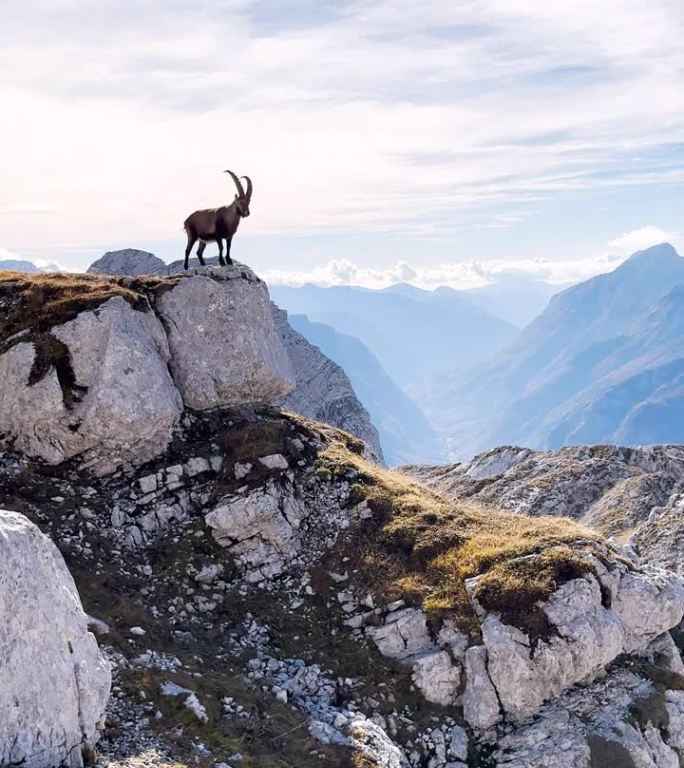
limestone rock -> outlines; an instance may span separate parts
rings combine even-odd
[[[480,454],[468,463],[444,467],[414,466],[405,469],[426,484],[457,500],[471,499],[491,508],[536,516],[541,515],[570,516],[613,534],[631,530],[645,522],[654,507],[665,505],[672,494],[684,489],[684,446],[656,446],[630,448],[615,446],[574,446],[547,452],[505,446]]]
[[[657,506],[653,508],[646,521],[630,542],[636,550],[642,561],[684,574],[684,494],[676,494],[663,506]]]
[[[668,690],[665,695],[665,704],[668,717],[667,731],[668,737],[668,743],[671,747],[684,752],[684,691],[672,690]]]
[[[82,751],[96,744],[103,719],[111,682],[109,666],[99,650],[95,638],[88,630],[88,622],[73,581],[59,552],[52,542],[24,517],[16,513],[0,511],[0,665],[2,681],[0,690],[0,765],[25,765],[31,768],[51,768],[58,765],[82,766]]]
[[[368,627],[367,634],[371,637],[383,656],[399,660],[404,660],[436,650],[435,646],[428,632],[425,614],[418,608],[407,608],[390,613],[387,617],[384,624],[377,627]]]
[[[168,268],[165,262],[151,253],[133,248],[107,252],[88,267],[87,272],[101,274],[127,276],[153,275],[164,276],[168,274]]]
[[[181,400],[168,372],[169,351],[162,325],[153,313],[134,310],[122,297],[113,297],[94,310],[83,312],[71,321],[51,329],[51,337],[66,347],[67,358],[61,364],[71,368],[76,387],[71,403],[64,391],[64,373],[51,366],[39,381],[29,383],[36,355],[33,344],[25,342],[17,344],[0,357],[0,429],[22,452],[54,464],[77,457],[81,465],[103,475],[126,463],[142,463],[165,451],[181,412]]]
[[[451,657],[447,651],[438,651],[422,656],[415,660],[412,670],[412,679],[414,683],[422,692],[425,698],[430,702],[444,706],[453,705],[456,701],[460,683],[461,672],[459,666],[452,663]]]
[[[591,752],[585,736],[575,725],[566,711],[553,713],[530,726],[515,730],[497,743],[496,768],[590,768]]]
[[[681,579],[664,571],[645,574],[627,571],[622,573],[617,594],[613,601],[612,610],[622,622],[625,628],[624,650],[628,652],[642,648],[651,640],[679,624],[684,613],[684,585]]]
[[[171,359],[170,366],[174,380],[188,408],[200,410],[229,405],[252,404],[272,402],[287,395],[294,386],[289,360],[274,325],[265,284],[244,266],[236,265],[220,269],[204,268],[185,272],[176,286],[162,294],[157,301],[157,309],[167,329]]]
[[[358,717],[349,725],[348,734],[351,745],[363,754],[371,764],[380,768],[409,768],[410,764],[404,754],[390,739],[381,727],[367,718]]]
[[[531,449],[512,447],[502,447],[477,455],[461,469],[466,476],[475,480],[486,480],[502,475],[528,458],[532,453]]]
[[[265,487],[225,497],[220,504],[204,517],[218,543],[229,548],[239,563],[246,571],[247,580],[256,582],[279,575],[288,563],[299,551],[298,528],[307,511],[296,497],[290,484],[283,486],[271,480]]]
[[[479,730],[487,730],[501,720],[500,706],[496,691],[487,672],[487,652],[485,646],[472,646],[465,652],[465,663],[466,685],[463,697],[464,716],[467,723],[472,727]]]
[[[487,670],[498,694],[503,709],[514,719],[521,720],[536,713],[544,702],[557,696],[567,688],[600,672],[619,655],[644,648],[657,636],[677,625],[682,617],[684,598],[679,578],[671,574],[648,574],[631,572],[620,565],[620,582],[610,610],[603,606],[599,584],[593,575],[567,582],[541,607],[556,632],[532,645],[527,635],[518,628],[504,624],[495,615],[488,615],[482,625],[483,640],[488,654]]]
[[[286,312],[271,304],[275,324],[290,359],[296,386],[282,402],[284,407],[296,413],[333,425],[362,439],[381,460],[382,454],[378,432],[372,422],[369,414],[360,402],[345,371],[289,325]]]

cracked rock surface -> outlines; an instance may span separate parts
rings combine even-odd
[[[83,764],[83,752],[94,746],[102,726],[111,683],[109,666],[87,626],[87,620],[72,578],[56,546],[21,514],[0,510],[0,711],[0,765],[23,765],[33,768],[46,768],[58,765],[79,766]]]
[[[287,354],[273,324],[266,287],[248,268],[238,266],[217,270],[207,269],[190,272],[160,284],[146,309],[133,307],[124,297],[118,295],[50,330],[47,344],[62,344],[62,358],[35,376],[38,352],[35,342],[21,341],[0,355],[0,433],[20,451],[55,465],[73,458],[96,474],[108,474],[127,464],[140,464],[161,454],[169,445],[184,407],[200,409],[240,404],[273,402],[289,392],[293,385]],[[64,378],[73,379],[67,393]]]

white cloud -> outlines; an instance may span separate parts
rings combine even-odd
[[[638,229],[624,233],[609,242],[609,248],[619,254],[629,255],[635,252],[664,242],[668,242],[679,248],[682,241],[681,235],[675,233],[666,231],[658,227],[652,225],[648,225]]]
[[[21,257],[5,248],[0,245],[0,260],[19,260]]]
[[[332,18],[283,27],[289,6],[246,1],[197,3],[175,0],[149,14],[141,1],[40,0],[30,4],[6,0],[0,34],[0,97],[13,117],[0,123],[0,141],[13,149],[0,157],[0,228],[7,243],[44,249],[76,237],[87,243],[108,241],[122,233],[132,240],[173,237],[191,209],[224,201],[231,191],[219,171],[231,165],[255,178],[254,214],[248,230],[261,235],[388,231],[411,235],[444,230],[465,213],[491,213],[490,228],[514,227],[523,213],[501,214],[490,210],[513,203],[528,208],[564,192],[682,180],[681,157],[665,152],[654,165],[648,155],[684,139],[684,51],[681,33],[684,11],[681,0],[602,0],[515,0],[445,3],[441,0],[372,0],[344,3]],[[271,7],[269,24],[259,19]]]
[[[537,280],[555,285],[574,283],[614,269],[634,252],[669,240],[676,248],[679,237],[649,224],[630,233],[625,233],[609,242],[605,248],[587,257],[558,260],[545,258],[529,259],[520,258],[461,261],[424,268],[402,261],[387,269],[374,269],[360,266],[346,259],[335,259],[310,271],[288,270],[262,270],[261,277],[270,285],[300,285],[311,283],[323,286],[350,285],[379,289],[397,283],[406,282],[428,290],[444,285],[463,290],[475,288],[513,278]]]

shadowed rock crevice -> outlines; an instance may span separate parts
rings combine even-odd
[[[76,403],[80,403],[88,391],[88,387],[79,385],[76,380],[76,376],[72,364],[70,351],[67,345],[50,333],[39,333],[32,338],[35,351],[35,357],[28,381],[28,386],[33,386],[42,380],[48,374],[50,370],[54,369],[62,392],[64,405],[68,409],[72,409]]]

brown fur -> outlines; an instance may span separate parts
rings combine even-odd
[[[196,241],[201,241],[196,252],[201,265],[205,265],[203,254],[207,242],[216,242],[219,249],[219,262],[221,266],[233,263],[230,254],[232,239],[238,228],[241,219],[250,215],[249,207],[252,193],[252,183],[249,177],[244,177],[247,182],[247,191],[244,190],[237,176],[231,171],[226,171],[233,179],[238,190],[234,200],[230,205],[212,209],[197,210],[184,221],[184,227],[188,240],[185,253],[184,269],[188,270],[190,253]],[[226,261],[223,256],[223,240],[226,240]]]

